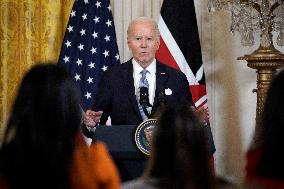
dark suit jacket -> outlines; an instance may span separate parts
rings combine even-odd
[[[111,118],[112,125],[139,125],[142,121],[142,117],[141,117],[136,99],[134,86],[133,69],[132,61],[130,60],[125,63],[113,66],[112,68],[104,73],[100,82],[97,95],[96,94],[93,110],[97,111],[101,110],[104,112],[101,120],[100,124],[105,124],[107,117],[110,116]],[[179,104],[184,104],[193,105],[192,98],[189,88],[189,84],[185,75],[181,72],[167,66],[157,61],[156,68],[156,93],[153,106],[153,111],[155,111],[158,105],[157,98],[157,92],[161,91],[165,92],[165,89],[171,89],[172,93],[171,95],[165,95],[166,106],[169,106]]]

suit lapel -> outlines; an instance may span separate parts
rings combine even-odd
[[[125,85],[125,89],[123,90],[126,90],[128,94],[128,97],[130,101],[130,103],[134,110],[141,119],[142,121],[142,118],[140,114],[136,98],[134,85],[133,70],[132,59],[123,64],[126,64],[124,71],[123,77],[123,81]]]

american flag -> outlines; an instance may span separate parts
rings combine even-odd
[[[115,29],[112,15],[111,6],[109,0],[76,0],[71,11],[69,20],[62,45],[59,60],[59,64],[68,69],[80,87],[82,107],[85,110],[92,106],[100,79],[103,72],[110,68],[114,64],[119,63],[119,55],[116,40]]]

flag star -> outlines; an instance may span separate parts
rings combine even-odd
[[[91,98],[91,93],[87,92],[84,96],[86,96],[87,99]]]
[[[74,77],[76,81],[81,80],[80,75],[76,73],[75,77]]]
[[[72,30],[73,32],[73,26],[71,26],[69,25],[67,29],[69,32],[69,34]]]
[[[90,2],[88,0],[84,0],[84,3],[87,4]]]
[[[87,19],[87,14],[84,13],[82,17],[84,22],[85,19]]]
[[[77,16],[76,15],[76,11],[73,11],[72,9],[71,13],[71,17]]]
[[[94,39],[98,38],[98,33],[94,31],[95,32],[91,35],[95,38]]]
[[[98,7],[96,8],[101,7],[101,2],[97,1],[95,5]]]
[[[96,22],[94,23],[98,23],[100,18],[100,17],[95,16],[95,18],[93,20]]]
[[[97,53],[96,49],[97,51],[97,48],[92,47],[92,49],[90,51],[93,53],[91,54]]]
[[[111,11],[111,6],[110,3],[108,7],[106,7],[110,10],[108,11]]]
[[[89,69],[94,68],[95,68],[95,63],[91,62],[88,66],[91,68]]]
[[[119,54],[115,54],[117,55],[115,56],[116,60],[119,60]]]
[[[65,56],[63,60],[64,60],[65,63],[69,62],[69,57]]]
[[[93,78],[89,77],[87,80],[87,82],[90,83],[88,84],[93,83]]]
[[[108,56],[109,56],[109,51],[106,51],[105,49],[104,53],[101,54],[104,54],[105,58]]]
[[[106,71],[108,67],[104,65],[101,69],[104,71]]]
[[[80,44],[79,45],[78,47],[80,51],[83,50],[84,50],[84,45]]]
[[[77,59],[76,64],[78,64],[78,66],[82,65],[82,60],[78,58],[78,61]]]
[[[110,41],[110,36],[106,35],[104,39],[106,40],[106,42]]]
[[[80,31],[81,35],[81,36],[85,35],[85,31],[87,31],[83,29]]]
[[[113,22],[108,19],[108,22],[107,20],[106,25],[108,25],[108,27],[112,26],[111,22]]]
[[[67,47],[68,49],[69,45],[71,48],[71,42],[67,40],[65,44]]]

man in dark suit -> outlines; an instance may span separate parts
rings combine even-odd
[[[137,125],[141,123],[145,117],[142,116],[139,109],[139,93],[140,88],[139,83],[142,77],[140,73],[144,69],[146,70],[147,90],[149,93],[149,106],[147,109],[147,113],[152,114],[157,111],[159,104],[158,96],[161,94],[166,106],[178,104],[187,104],[194,108],[189,88],[189,84],[185,75],[181,72],[167,66],[161,63],[155,59],[155,55],[160,43],[160,36],[157,24],[154,20],[147,18],[137,18],[130,23],[127,32],[127,38],[128,46],[133,55],[133,58],[125,63],[113,66],[110,70],[106,71],[100,82],[97,95],[94,102],[93,110],[87,110],[84,118],[84,122],[87,126],[92,127],[96,125],[100,120],[100,124],[105,124],[108,116],[110,116],[112,125]],[[207,112],[202,113],[207,116]]]
[[[113,66],[102,76],[92,110],[87,110],[84,119],[84,123],[89,127],[93,127],[100,122],[100,124],[105,125],[107,119],[110,115],[112,125],[138,125],[143,121],[147,119],[147,114],[152,114],[158,111],[159,107],[180,104],[187,105],[195,109],[189,88],[189,84],[185,75],[181,72],[165,65],[156,60],[155,56],[160,44],[160,36],[156,22],[148,18],[137,18],[130,23],[127,33],[127,38],[128,46],[134,57],[125,63]],[[145,156],[140,157],[141,153],[137,159],[128,159],[113,156],[120,173],[122,181],[133,179],[142,174],[146,160]],[[143,86],[146,90],[142,93]],[[205,115],[207,115],[207,111],[204,111]],[[145,101],[142,102],[142,96]]]

